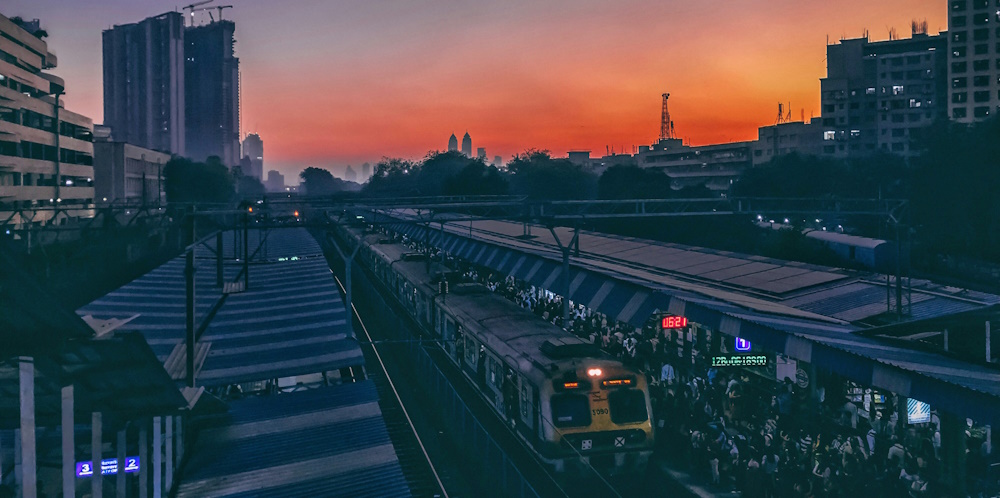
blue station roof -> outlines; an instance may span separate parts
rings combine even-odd
[[[196,306],[199,323],[210,315],[210,322],[199,340],[197,384],[210,387],[313,373],[364,364],[362,354],[356,341],[348,340],[348,316],[320,247],[305,229],[296,227],[270,230],[249,230],[251,255],[248,290],[227,294],[213,316],[210,312],[224,295],[216,284],[215,239],[196,250]],[[179,257],[78,310],[80,316],[90,315],[100,319],[132,319],[123,329],[139,331],[144,335],[158,357],[178,379],[177,370],[185,363],[173,361],[184,353],[185,313],[184,257]],[[242,233],[229,232],[223,235],[224,281],[233,282],[242,268],[242,262],[233,259],[233,239],[241,244]]]
[[[989,365],[973,363],[856,334],[863,326],[857,321],[886,312],[885,286],[871,280],[875,277],[840,269],[581,231],[581,255],[570,257],[569,298],[620,321],[641,327],[656,311],[679,314],[726,334],[746,338],[759,347],[823,367],[865,385],[886,389],[984,422],[1000,420],[1000,371]],[[431,228],[411,223],[390,224],[391,228],[418,240],[424,240],[458,257],[555,292],[560,292],[563,269],[557,244],[548,231],[534,226],[535,239],[518,238],[525,232],[521,223],[477,220],[470,231],[468,223]],[[916,282],[911,301],[913,320],[985,308],[1000,301],[998,296]],[[555,229],[564,245],[572,236],[568,229]]]
[[[231,402],[228,417],[222,423],[201,431],[191,457],[183,469],[176,497],[246,497],[250,496],[289,497],[309,496],[392,497],[410,496],[410,492],[380,412],[375,385],[369,380],[357,383],[270,396],[250,398]]]

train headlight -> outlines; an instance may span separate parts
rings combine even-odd
[[[603,372],[600,368],[592,368],[587,370],[587,372],[589,376],[593,377],[597,377],[601,376]]]

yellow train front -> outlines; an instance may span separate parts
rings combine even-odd
[[[537,448],[543,460],[552,465],[556,472],[574,475],[589,472],[591,468],[603,473],[616,474],[640,472],[644,469],[653,450],[654,442],[649,392],[645,377],[612,359],[576,358],[566,369],[555,372],[547,381],[541,395],[541,412],[550,415],[543,427],[544,439]]]

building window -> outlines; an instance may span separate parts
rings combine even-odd
[[[904,86],[900,85],[896,85],[892,86],[892,91],[893,95],[900,95],[904,93]]]
[[[973,41],[984,41],[989,39],[989,28],[981,28],[973,30]]]
[[[965,103],[967,100],[967,92],[957,92],[952,94],[952,103],[956,104]]]
[[[921,118],[921,114],[919,113],[913,113],[908,115],[908,118],[907,118],[909,122],[915,122],[920,120]]]
[[[960,31],[952,33],[952,42],[959,43],[965,43],[967,40],[967,31]]]
[[[955,16],[951,17],[950,27],[963,27],[967,25],[967,19],[964,15]]]
[[[972,6],[975,9],[987,8],[989,5],[989,0],[973,0]]]
[[[917,108],[921,106],[922,102],[921,100],[915,99],[911,99],[910,98],[909,103],[910,108]]]
[[[876,93],[874,87],[870,87],[866,88],[866,95],[873,95]],[[997,61],[1000,62],[1000,60]]]
[[[963,61],[964,62],[953,62],[951,65],[951,69],[952,73],[963,73],[967,71],[967,63]]]
[[[961,77],[957,78],[953,78],[952,81],[952,88],[963,88],[967,87],[968,82],[966,77]]]
[[[975,87],[989,86],[989,77],[985,75],[980,75],[974,77],[973,83]]]
[[[989,116],[989,106],[982,106],[980,107],[974,107],[974,117],[979,118],[985,118]]]
[[[990,99],[990,91],[978,91],[974,93],[974,102],[980,103],[984,102],[988,102]]]
[[[893,114],[892,117],[892,122],[895,123],[900,123],[904,122],[904,118],[905,119],[903,114]]]
[[[892,129],[891,136],[895,138],[905,137],[905,129],[903,128],[894,128],[896,129]]]
[[[954,108],[952,111],[952,117],[956,119],[959,119],[964,118],[967,116],[967,112],[965,108],[961,107],[962,108]]]
[[[989,21],[989,14],[985,13],[973,14],[973,25],[986,25]]]
[[[980,55],[987,54],[988,52],[988,44],[978,44],[974,46],[974,52],[976,55]]]
[[[951,11],[956,12],[966,11],[966,0],[953,0],[950,5],[951,7]]]
[[[961,46],[963,47],[954,47],[952,52],[953,58],[961,58],[966,56],[967,51],[967,47]]]
[[[982,59],[974,61],[973,66],[974,71],[987,71],[989,68],[989,59]]]
[[[823,139],[828,141],[831,140],[835,140],[836,136],[836,132],[834,131],[824,131],[823,135]]]

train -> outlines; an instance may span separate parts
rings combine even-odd
[[[453,363],[496,412],[549,470],[564,477],[597,471],[611,476],[643,472],[654,449],[653,413],[646,376],[572,334],[548,322],[477,283],[461,283],[455,271],[369,228],[345,230],[345,234],[362,245],[357,260],[393,297]]]

